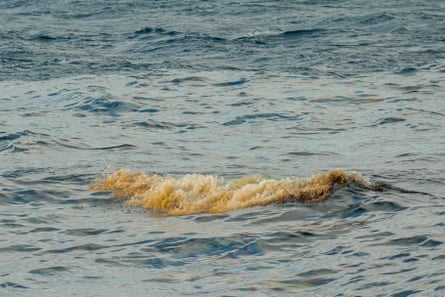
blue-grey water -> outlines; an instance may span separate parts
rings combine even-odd
[[[216,1],[86,1],[0,0],[0,296],[445,296],[445,0],[403,1],[394,0]],[[307,205],[292,203],[252,207],[221,214],[200,214],[184,216],[158,216],[148,209],[125,206],[123,201],[112,199],[111,193],[89,191],[92,180],[122,168],[178,176],[190,173],[208,174],[229,180],[256,173],[273,178],[306,177],[338,168],[357,172],[371,181],[388,184],[381,190],[349,186],[338,188],[326,203]]]

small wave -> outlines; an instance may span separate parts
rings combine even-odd
[[[385,245],[399,245],[403,246],[414,245],[422,246],[433,247],[440,245],[444,242],[436,240],[435,240],[425,235],[415,235],[415,236],[400,238],[392,239],[385,243]]]
[[[58,39],[57,37],[52,36],[44,34],[40,34],[35,37],[35,38],[37,41],[48,42],[54,41]]]
[[[105,146],[93,146],[83,143],[75,143],[71,140],[62,138],[56,139],[47,134],[34,132],[29,130],[25,130],[11,133],[0,132],[0,151],[7,151],[13,153],[17,153],[28,152],[33,149],[52,149],[59,151],[63,148],[67,149],[82,150],[127,150],[135,148],[137,146],[128,143]]]
[[[403,67],[394,69],[393,73],[394,72],[396,74],[409,75],[414,74],[419,71],[418,70],[416,67],[408,66],[410,67]]]
[[[68,143],[65,141],[55,141],[55,144],[59,145],[59,146],[71,149],[82,150],[92,150],[90,151],[97,150],[123,150],[132,149],[136,147],[135,145],[129,144],[122,144],[106,146],[93,147],[87,146],[84,144],[73,145]]]
[[[105,113],[111,115],[115,115],[120,113],[125,112],[137,111],[139,107],[134,103],[118,100],[114,100],[108,95],[103,95],[98,98],[89,97],[82,101],[76,104],[74,107],[82,111],[87,111],[95,113]],[[69,105],[65,107],[69,108],[73,106]]]
[[[334,281],[339,278],[339,271],[322,268],[320,269],[312,270],[298,274],[296,277],[282,280],[271,280],[266,282],[266,286],[270,287],[276,291],[284,291],[299,288],[307,288],[324,285]]]
[[[198,83],[207,82],[208,80],[207,78],[199,76],[185,76],[187,77],[182,77],[176,78],[170,81],[171,83],[178,84],[178,85],[184,83]]]
[[[49,267],[34,269],[28,272],[32,274],[47,275],[55,275],[62,272],[68,272],[71,270],[67,267],[61,266],[52,266],[54,267]]]
[[[169,35],[171,36],[179,34],[179,32],[173,31],[168,31],[162,28],[155,28],[149,27],[145,27],[139,29],[134,32],[135,35],[141,35],[154,34]]]
[[[301,30],[296,30],[286,31],[282,32],[279,36],[288,37],[296,37],[312,35],[316,34],[321,33],[325,30],[323,29],[299,29]]]
[[[26,130],[22,132],[10,133],[4,132],[0,132],[0,142],[3,141],[10,141],[15,140],[27,134],[29,134],[27,130]]]
[[[230,126],[239,125],[249,121],[253,121],[261,119],[265,119],[274,121],[277,120],[289,120],[296,121],[300,119],[300,117],[298,116],[289,116],[277,113],[262,113],[260,114],[249,114],[241,116],[239,116],[234,119],[224,123],[222,125],[226,126]]]
[[[127,198],[127,206],[139,206],[172,215],[185,215],[203,213],[222,213],[237,209],[279,203],[291,202],[310,203],[323,202],[330,197],[336,184],[355,184],[367,186],[367,182],[360,175],[337,169],[324,174],[317,174],[308,179],[289,179],[275,180],[256,175],[248,176],[226,182],[221,178],[197,174],[191,174],[181,177],[165,176],[120,170],[105,177],[94,181],[90,186],[90,190],[113,190],[115,198]]]
[[[9,151],[13,153],[19,153],[28,151],[30,146],[34,145],[38,146],[42,146],[44,147],[49,145],[48,141],[41,140],[49,137],[49,135],[47,134],[34,132],[29,130],[22,130],[24,131],[19,131],[15,133],[0,132],[0,151]],[[26,138],[34,140],[26,142],[24,139]]]
[[[29,287],[16,283],[7,281],[7,282],[0,283],[0,288],[5,288],[22,289],[28,289]]]
[[[371,125],[370,127],[375,127],[381,125],[392,124],[396,123],[405,122],[406,120],[407,119],[396,117],[385,117],[380,119],[376,122],[377,123]]]
[[[230,81],[219,83],[214,84],[214,86],[221,87],[225,87],[236,86],[241,85],[247,82],[248,82],[248,80],[244,78],[240,78],[240,79],[232,81]]]
[[[12,133],[0,132],[0,152],[5,150],[9,150],[16,151],[17,148],[14,146],[13,141],[19,138],[24,134],[22,133]]]
[[[258,32],[252,33],[246,36],[241,36],[232,40],[234,41],[249,42],[253,42],[259,44],[266,44],[270,41],[278,39],[288,39],[308,37],[318,36],[326,31],[325,29],[313,28],[315,29],[298,29],[285,31],[263,32]]]

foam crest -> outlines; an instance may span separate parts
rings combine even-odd
[[[335,184],[355,183],[361,185],[367,185],[366,181],[360,175],[337,169],[324,174],[317,174],[307,179],[293,179],[289,178],[280,180],[270,179],[256,175],[248,176],[226,182],[223,178],[198,174],[190,174],[182,177],[166,176],[120,170],[100,179],[95,180],[90,186],[90,190],[113,190],[115,198],[126,198],[128,206],[139,206],[173,215],[185,215],[203,213],[222,213],[237,209],[274,203],[292,202],[309,203],[323,202],[329,198],[332,193]]]

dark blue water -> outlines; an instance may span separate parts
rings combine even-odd
[[[0,4],[0,296],[445,296],[445,228],[445,161],[445,1],[239,1],[18,1],[4,0]],[[270,178],[304,178],[336,168],[357,172],[372,182],[385,183],[386,187],[369,189],[349,185],[337,188],[326,203],[307,205],[291,203],[239,209],[227,213],[161,217],[149,209],[126,206],[107,192],[93,192],[87,188],[94,179],[122,168],[178,176],[196,172],[229,180],[257,173]]]
[[[243,1],[239,2],[221,1],[214,3],[207,1],[140,1],[2,1],[1,6],[1,79],[36,80],[84,75],[102,75],[112,73],[128,74],[182,70],[193,71],[239,71],[291,73],[317,77],[321,76],[348,77],[384,71],[403,74],[440,67],[445,55],[443,49],[445,24],[443,15],[444,5],[442,1],[289,1]]]

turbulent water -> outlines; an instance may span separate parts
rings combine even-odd
[[[445,33],[445,2],[437,0],[411,1],[310,0],[302,1],[64,1],[4,1],[0,5],[0,296],[412,296],[445,296]]]
[[[91,190],[111,190],[115,192],[115,196],[129,198],[128,205],[133,206],[141,206],[155,211],[172,215],[186,215],[204,213],[222,213],[247,207],[267,205],[273,203],[295,202],[306,203],[318,203],[326,201],[331,195],[336,184],[354,184],[370,188],[360,176],[337,170],[324,174],[317,175],[308,180],[295,179],[277,180],[269,179],[259,176],[248,176],[234,180],[226,184],[214,177],[194,174],[178,178],[168,176],[148,175],[141,173],[133,173],[121,170],[93,183]]]

